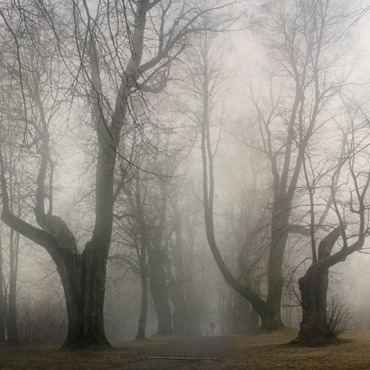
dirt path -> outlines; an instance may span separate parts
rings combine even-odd
[[[219,337],[205,337],[198,339],[190,340],[188,339],[171,344],[164,347],[152,354],[140,359],[136,362],[128,366],[121,369],[122,370],[188,370],[218,370],[231,369],[233,365],[239,362],[241,357],[241,353],[236,348],[228,337]]]

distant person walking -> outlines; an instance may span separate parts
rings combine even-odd
[[[211,332],[211,336],[214,336],[214,333],[216,325],[214,322],[211,322],[209,326]]]

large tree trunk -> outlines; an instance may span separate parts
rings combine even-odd
[[[106,259],[106,255],[100,248],[95,248],[88,244],[82,255],[71,253],[66,253],[65,258],[58,260],[54,259],[57,265],[58,271],[60,275],[65,294],[68,318],[68,332],[63,347],[82,347],[92,345],[109,345],[104,333],[104,324],[103,309],[105,289]]]
[[[196,294],[194,293],[194,289],[188,289],[187,308],[187,321],[186,325],[185,336],[192,338],[197,338],[202,336],[201,327],[202,317],[202,313],[200,308],[201,304],[196,298]]]
[[[290,208],[290,203],[285,197],[281,200],[275,199],[273,207],[272,218],[270,249],[268,268],[268,292],[266,302],[266,319],[263,320],[261,328],[264,330],[269,331],[277,330],[284,327],[284,325],[281,319],[281,301],[284,284],[284,280],[282,272],[283,268],[284,255],[288,237]]]
[[[3,264],[2,244],[1,233],[1,229],[0,231],[0,343],[5,341],[5,329],[6,307],[6,302],[4,289],[4,285]]]
[[[9,286],[8,308],[7,323],[7,331],[8,337],[7,342],[16,345],[20,344],[18,329],[17,311],[16,296],[16,289],[15,291],[16,282],[14,281],[14,277],[12,277]]]
[[[145,339],[145,333],[147,316],[148,306],[148,284],[147,271],[146,273],[147,266],[143,266],[145,267],[141,267],[140,273],[141,281],[141,311],[139,319],[138,330],[137,332],[136,339]]]
[[[326,311],[328,280],[328,271],[318,271],[319,272],[312,274],[309,273],[299,279],[299,287],[301,292],[302,308],[302,321],[300,325],[300,329],[298,339],[300,343],[311,344],[319,344],[322,339],[330,337],[332,335],[328,329]]]
[[[204,299],[199,291],[199,287],[197,287],[195,277],[186,284],[185,300],[186,298],[186,315],[185,336],[192,338],[202,337],[201,325],[202,321],[202,315],[203,299]],[[193,277],[195,274],[193,270],[193,257],[191,254],[189,262],[189,268],[191,269],[189,272]]]
[[[252,304],[251,307],[251,311],[250,315],[251,315],[250,321],[251,319],[250,328],[250,332],[253,333],[257,332],[259,330],[260,326],[260,317],[254,308]],[[254,290],[255,290],[257,294],[261,295],[261,281],[259,277],[255,278],[253,286],[254,286]]]
[[[181,336],[185,336],[186,332],[187,320],[188,322],[186,300],[184,286],[184,279],[182,247],[182,229],[180,212],[176,206],[173,206],[174,210],[173,221],[175,224],[174,230],[175,234],[175,242],[172,246],[172,252],[175,268],[175,275],[174,277],[171,271],[171,267],[169,263],[167,263],[167,273],[170,279],[171,288],[170,289],[170,296],[174,306],[172,319],[173,323],[173,328],[174,334]]]
[[[18,261],[19,233],[15,235],[14,230],[10,229],[10,259],[9,286],[8,305],[7,326],[8,342],[16,345],[20,343],[18,330],[17,309],[17,304],[16,300],[17,296],[17,283]]]
[[[185,334],[187,337],[194,338],[201,337],[202,335],[201,327],[202,317],[202,310],[204,297],[202,297],[196,278],[196,265],[194,249],[196,233],[194,231],[196,227],[197,219],[195,216],[194,218],[188,217],[186,237],[189,248],[187,258],[188,267],[187,268],[187,276],[193,277],[186,283],[185,292],[187,311],[187,318]]]
[[[29,224],[8,212],[5,206],[2,215],[4,222],[18,232],[44,247],[50,255],[55,263],[63,285],[67,307],[68,321],[68,334],[63,347],[81,347],[89,345],[109,345],[104,333],[103,309],[105,286],[106,263],[109,247],[109,238],[99,236],[96,229],[92,239],[86,246],[82,255],[78,252],[75,239],[65,223],[59,217],[46,215],[42,223],[45,230],[37,228]]]
[[[294,342],[298,342],[305,345],[316,345],[324,342],[329,338],[335,337],[335,335],[328,326],[327,321],[327,300],[328,278],[329,268],[337,263],[345,260],[348,255],[356,250],[360,249],[363,243],[363,238],[356,242],[350,247],[345,247],[341,250],[333,255],[330,254],[336,242],[341,234],[342,226],[335,229],[330,233],[320,242],[317,261],[312,264],[306,272],[304,276],[299,279],[299,286],[301,293],[302,320],[298,337]]]
[[[150,261],[149,272],[150,286],[150,290],[154,303],[158,321],[158,334],[172,334],[172,318],[170,306],[165,267],[166,260],[168,256],[163,247],[164,234],[167,210],[167,195],[168,197],[167,184],[165,181],[160,180],[158,184],[159,186],[161,197],[160,202],[160,206],[158,210],[158,224],[153,232],[151,246],[148,250]]]
[[[157,251],[151,250],[150,255],[150,267],[149,271],[150,285],[150,291],[154,302],[155,308],[157,314],[158,326],[157,334],[172,334],[172,323],[171,312],[169,302],[168,291],[166,282],[166,278],[163,259],[164,257],[162,251]]]
[[[172,292],[171,297],[174,307],[172,321],[173,319],[173,331],[175,335],[184,336],[186,335],[186,328],[188,319],[187,318],[187,310],[184,292],[180,282],[175,282],[173,287],[171,288]]]

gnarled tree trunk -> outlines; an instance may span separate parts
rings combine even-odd
[[[322,339],[331,337],[332,335],[328,329],[326,311],[328,280],[328,270],[322,271],[318,270],[314,274],[309,271],[301,278],[299,280],[299,286],[301,294],[302,310],[302,321],[300,325],[299,338],[299,343],[312,344],[319,344]]]
[[[338,227],[326,236],[320,243],[318,252],[317,261],[312,264],[306,272],[304,276],[299,279],[299,286],[301,293],[302,319],[298,339],[299,343],[310,345],[319,344],[327,338],[334,336],[330,331],[327,324],[327,300],[328,278],[329,265],[325,263],[324,259],[328,259],[335,244],[341,234],[341,227]]]
[[[335,336],[328,326],[327,319],[327,299],[328,277],[329,268],[334,265],[345,260],[348,255],[362,248],[364,242],[363,227],[360,227],[361,231],[357,241],[350,246],[345,245],[339,251],[332,255],[331,252],[345,225],[336,228],[321,241],[319,247],[318,259],[309,268],[303,277],[299,278],[299,285],[301,293],[302,316],[302,320],[298,337],[294,342],[298,342],[305,345],[314,345],[322,343]],[[361,224],[364,224],[362,219]]]

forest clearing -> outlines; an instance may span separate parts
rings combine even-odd
[[[1,358],[0,363],[0,369],[38,369],[59,370],[110,369],[114,370],[155,369],[226,369],[230,370],[245,369],[256,369],[260,370],[275,369],[368,369],[370,362],[370,331],[349,331],[341,335],[339,342],[319,347],[307,347],[289,344],[297,335],[297,331],[288,329],[277,333],[252,336],[238,335],[219,337],[205,337],[195,340],[193,347],[194,352],[181,352],[181,348],[191,341],[177,336],[154,336],[146,340],[126,341],[108,350],[60,351],[54,346],[37,346],[4,348],[0,349]],[[226,350],[220,352],[220,345]]]

